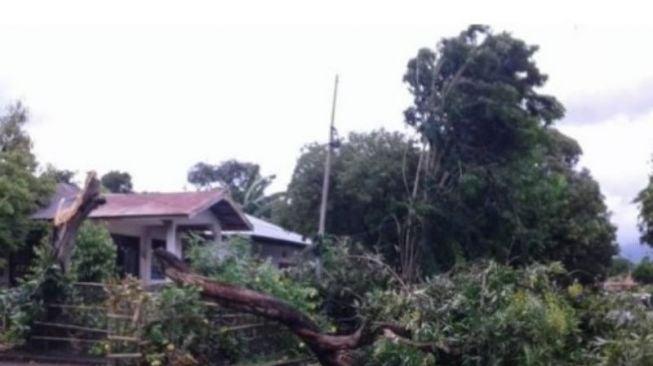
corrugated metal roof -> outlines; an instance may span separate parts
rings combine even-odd
[[[77,186],[70,184],[61,183],[57,184],[55,192],[51,200],[49,205],[39,210],[31,216],[33,219],[48,220],[52,220],[54,217],[59,206],[59,202],[63,199],[64,200],[63,207],[66,207],[71,204],[77,194],[80,190]]]
[[[176,216],[191,217],[202,211],[211,209],[221,222],[226,222],[230,230],[248,230],[250,226],[243,214],[232,204],[223,191],[214,190],[210,191],[159,193],[104,194],[107,202],[90,213],[89,217],[106,219],[115,218],[160,217],[169,217]],[[31,218],[49,220],[53,219],[59,206],[66,207],[74,201],[76,194],[80,191],[77,187],[65,184],[60,184],[50,205],[33,214]]]
[[[255,236],[285,242],[292,244],[301,245],[310,245],[311,241],[299,234],[285,229],[271,223],[248,214],[245,215],[254,228],[250,231],[245,231],[236,233],[232,233],[228,231],[223,232],[226,235],[234,234],[238,235]]]
[[[153,216],[192,216],[205,209],[207,209],[226,197],[221,191],[205,191],[199,192],[159,193],[110,194],[105,194],[106,204],[102,205],[91,213],[91,217],[98,218],[132,217]]]

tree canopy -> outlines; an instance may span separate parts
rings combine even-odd
[[[465,261],[489,257],[509,264],[527,264],[536,261],[561,260],[577,278],[589,281],[603,278],[616,251],[615,232],[598,185],[587,170],[579,170],[577,163],[582,152],[577,142],[555,129],[552,124],[564,115],[564,108],[555,97],[539,93],[547,79],[532,59],[538,47],[531,46],[507,33],[495,34],[486,26],[472,26],[456,37],[443,39],[434,50],[424,48],[409,62],[404,79],[413,97],[413,103],[405,112],[406,123],[417,133],[418,143],[408,141],[405,137],[382,132],[352,135],[336,155],[333,168],[327,227],[329,233],[349,236],[381,250],[411,281],[419,273],[425,275],[450,268]],[[287,226],[304,234],[314,232],[319,203],[324,147],[314,144],[306,147],[297,164],[288,192]]]
[[[190,169],[187,176],[188,182],[194,185],[199,189],[211,189],[217,187],[227,190],[232,199],[241,206],[245,212],[261,217],[269,218],[272,214],[273,206],[280,197],[279,193],[267,195],[266,191],[277,177],[273,175],[263,176],[260,171],[260,165],[231,159],[215,165],[199,162]]]
[[[32,150],[32,142],[24,128],[28,120],[28,112],[22,104],[16,103],[8,108],[5,114],[0,115],[0,252],[5,253],[21,246],[32,225],[29,215],[41,205],[46,203],[53,188],[50,180],[37,176],[37,162]]]
[[[616,253],[615,230],[611,223],[598,186],[587,171],[577,171],[575,166],[582,151],[575,141],[552,128],[552,124],[564,115],[564,108],[556,98],[539,92],[547,79],[534,62],[533,57],[538,48],[531,46],[507,33],[495,34],[486,26],[471,26],[457,37],[442,40],[435,51],[423,49],[408,64],[408,70],[404,78],[414,98],[413,103],[405,112],[406,122],[420,133],[427,146],[420,190],[413,203],[421,224],[420,250],[425,254],[421,256],[446,268],[460,260],[491,256],[507,263],[527,263],[544,260],[560,260],[574,273],[589,281],[604,276],[612,255]]]
[[[641,242],[650,246],[653,246],[653,173],[649,177],[648,185],[643,189],[639,193],[635,200],[639,207],[639,218],[638,227],[641,234],[640,239]]]
[[[395,255],[395,248],[398,238],[396,222],[405,215],[405,198],[410,189],[407,179],[415,174],[418,151],[416,144],[401,133],[377,130],[367,133],[352,133],[342,141],[339,149],[335,151],[332,160],[332,172],[326,229],[331,235],[347,236],[366,245],[370,249],[382,251],[390,261]],[[313,143],[304,147],[302,154],[299,158],[286,194],[288,204],[281,212],[281,225],[309,236],[317,231],[326,145]]]
[[[112,193],[133,193],[132,176],[127,172],[123,172],[115,170],[108,172],[101,177],[102,186]]]

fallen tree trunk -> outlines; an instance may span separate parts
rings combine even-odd
[[[426,352],[445,354],[453,353],[451,349],[445,344],[415,342],[411,340],[411,332],[406,328],[392,322],[381,322],[362,326],[354,333],[347,335],[332,335],[324,331],[308,316],[286,302],[266,294],[204,277],[195,273],[191,272],[187,264],[163,248],[159,248],[154,251],[155,256],[163,266],[166,276],[180,284],[191,285],[199,288],[203,296],[207,300],[235,310],[249,313],[275,321],[287,327],[307,345],[321,364],[325,366],[349,366],[353,364],[353,351],[373,343],[380,337],[396,343],[400,343],[411,346]]]
[[[101,195],[100,189],[101,185],[97,177],[95,172],[89,172],[82,190],[77,196],[74,202],[69,207],[64,207],[64,201],[60,202],[53,221],[52,248],[55,260],[61,267],[62,271],[67,272],[70,266],[70,261],[74,245],[75,238],[80,227],[83,222],[94,209],[105,203],[105,199]]]
[[[329,366],[348,366],[352,364],[351,350],[360,347],[362,328],[350,335],[330,335],[325,332],[308,316],[284,301],[262,293],[210,279],[191,272],[186,264],[174,255],[161,248],[154,251],[156,256],[163,266],[166,276],[178,283],[199,287],[203,296],[208,300],[216,302],[232,309],[242,311],[263,317],[280,323],[286,326],[308,346],[322,365]]]

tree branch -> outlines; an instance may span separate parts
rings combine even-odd
[[[105,199],[100,194],[100,183],[95,172],[89,172],[83,189],[77,196],[71,207],[63,208],[63,199],[60,203],[53,221],[54,228],[52,238],[52,248],[55,259],[60,265],[65,273],[70,267],[70,260],[74,246],[74,241],[80,226],[92,211],[100,205],[105,203]]]
[[[332,335],[325,332],[308,316],[286,302],[266,294],[207,278],[191,272],[186,263],[181,260],[171,253],[159,247],[154,253],[156,257],[163,266],[166,276],[178,283],[195,286],[199,288],[204,298],[235,310],[242,311],[276,321],[286,326],[310,348],[322,365],[329,366],[350,366],[352,361],[349,351],[359,348],[364,326],[354,333],[347,335]]]

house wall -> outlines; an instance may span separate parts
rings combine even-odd
[[[166,242],[166,249],[171,252],[179,256],[182,256],[182,238],[178,231],[179,226],[190,225],[203,225],[217,233],[216,237],[220,238],[221,231],[219,222],[213,213],[207,210],[198,214],[191,218],[164,218],[143,220],[133,219],[104,220],[111,234],[118,234],[138,237],[140,241],[139,259],[140,277],[145,284],[164,282],[166,280],[156,280],[151,278],[152,265],[154,261],[152,250],[152,240],[158,239]]]
[[[279,243],[280,242],[266,240],[263,238],[253,238],[252,240],[255,246],[254,253],[262,258],[270,261],[277,266],[281,266],[289,264],[295,254],[299,251],[303,249],[303,247]]]
[[[142,229],[143,225],[135,221],[125,220],[104,220],[103,222],[106,224],[108,229],[111,234],[115,234],[126,235],[130,236],[141,237],[142,233]]]

